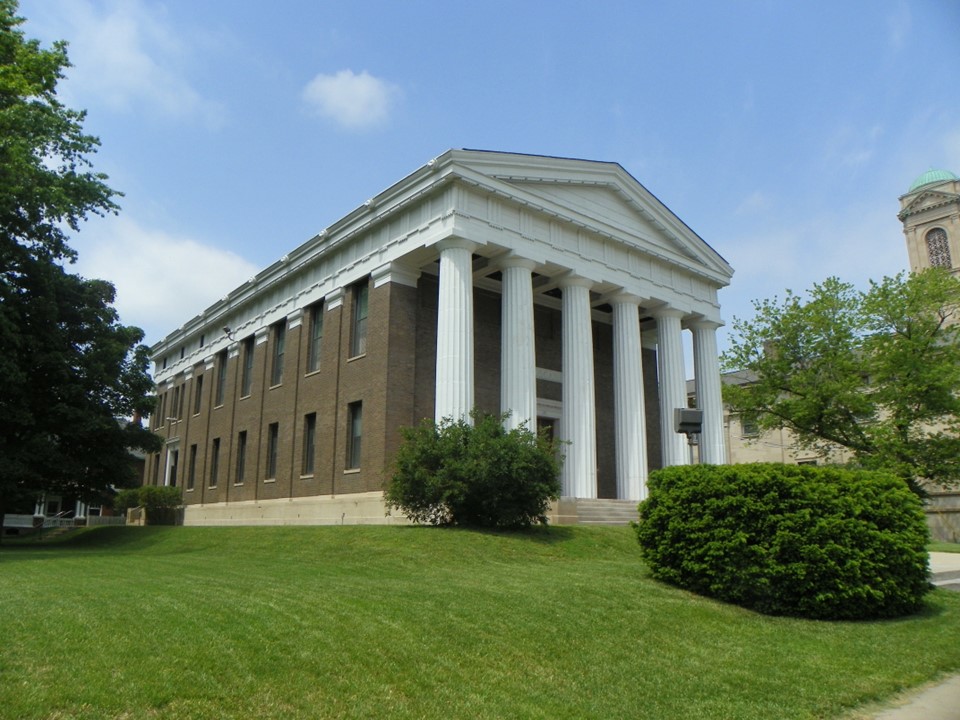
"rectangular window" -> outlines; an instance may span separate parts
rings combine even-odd
[[[366,353],[369,284],[365,282],[353,287],[353,323],[351,337],[351,356],[355,357]]]
[[[253,336],[244,339],[242,343],[243,359],[241,382],[241,397],[246,397],[251,394],[253,375],[253,369],[255,346],[255,340]]]
[[[195,393],[193,413],[195,415],[200,413],[202,400],[203,379],[202,375],[195,378]]]
[[[196,473],[197,451],[197,445],[193,443],[190,447],[188,474],[187,483],[187,490],[194,490]]]
[[[759,435],[759,427],[757,417],[752,414],[745,414],[740,417],[742,434],[743,437],[755,437]]]
[[[309,319],[310,325],[310,332],[308,343],[307,372],[314,372],[318,370],[320,365],[320,351],[322,342],[323,334],[324,307],[322,302],[311,306]]]
[[[177,413],[177,409],[179,401],[180,391],[180,386],[175,386],[169,394],[171,397],[171,401],[169,411],[169,420],[175,421],[180,418]]]
[[[165,408],[166,404],[166,393],[161,393],[159,396],[157,408],[156,427],[160,427],[166,424]]]
[[[277,474],[277,463],[279,435],[279,423],[271,423],[268,427],[268,437],[266,467],[266,473],[265,477],[268,479],[275,479]]]
[[[316,421],[316,413],[310,413],[305,416],[303,446],[303,457],[301,475],[312,475],[314,471],[315,447]]]
[[[236,464],[236,469],[235,484],[241,484],[244,482],[245,470],[247,435],[247,431],[242,431],[238,433]]]
[[[225,396],[227,376],[227,370],[228,354],[226,349],[217,354],[217,386],[216,391],[215,406],[219,406],[223,405]]]
[[[209,482],[209,487],[216,487],[218,482],[219,465],[220,445],[220,438],[214,438],[212,442],[210,471]]]
[[[276,324],[272,328],[272,351],[271,386],[279,385],[282,381],[285,346],[285,336],[286,320]]]
[[[347,457],[346,458],[346,469],[356,469],[360,467],[361,453],[362,429],[362,402],[349,403],[348,410]]]
[[[177,486],[179,455],[179,450],[172,450],[168,452],[168,475],[166,484],[170,486]]]
[[[184,382],[178,389],[178,395],[176,399],[176,416],[178,420],[182,419],[183,415],[183,411],[184,399],[186,395],[186,385]]]

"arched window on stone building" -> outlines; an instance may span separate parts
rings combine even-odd
[[[929,262],[932,267],[937,267],[952,268],[952,263],[946,231],[941,228],[935,228],[926,233],[926,240]]]

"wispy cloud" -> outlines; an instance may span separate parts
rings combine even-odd
[[[218,127],[224,120],[224,109],[220,104],[202,95],[190,80],[187,66],[194,51],[189,30],[172,24],[162,6],[148,5],[140,0],[111,0],[105,3],[96,3],[89,0],[55,0],[30,19],[47,38],[69,38],[69,54],[73,66],[67,70],[68,81],[61,87],[68,99],[82,106],[101,104],[112,111],[125,113],[145,111],[180,120],[199,121],[211,127]]]
[[[892,13],[887,16],[887,23],[888,35],[891,46],[896,50],[901,50],[904,46],[907,38],[911,30],[912,22],[912,17],[909,5],[905,2],[900,2]]]
[[[146,343],[155,343],[189,319],[197,315],[257,272],[259,268],[233,252],[214,247],[197,239],[147,227],[124,215],[93,221],[88,224],[76,246],[79,251],[79,261],[71,270],[87,277],[104,279],[113,283],[117,289],[116,307],[124,324],[140,326],[146,332]]]
[[[771,204],[770,199],[765,193],[760,190],[755,190],[741,201],[734,212],[735,215],[753,215],[769,209]]]
[[[321,116],[332,120],[343,127],[352,130],[371,128],[385,123],[393,106],[401,94],[398,87],[365,71],[357,74],[347,68],[332,75],[318,74],[304,88],[302,96],[309,108]]]

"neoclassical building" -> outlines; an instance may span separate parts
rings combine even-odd
[[[915,272],[931,267],[949,267],[955,274],[960,272],[960,179],[954,173],[944,170],[929,170],[918,177],[900,199],[901,210],[898,215],[903,225],[911,271]]]
[[[903,224],[911,272],[916,272],[932,267],[947,267],[955,276],[960,274],[960,177],[948,170],[932,169],[919,176],[900,199],[900,211],[898,216]],[[928,522],[934,539],[955,542],[960,541],[960,489],[930,489],[926,507]]]
[[[165,439],[165,450],[146,459],[145,483],[182,486],[187,524],[354,522],[385,522],[381,493],[403,428],[426,418],[461,418],[472,410],[509,413],[508,424],[551,429],[565,443],[563,471],[560,519],[576,519],[576,507],[602,498],[634,503],[644,497],[647,472],[658,467],[691,462],[687,437],[674,431],[674,409],[688,406],[686,382],[690,369],[695,379],[695,403],[704,413],[698,451],[705,462],[724,463],[726,456],[716,335],[721,319],[718,290],[729,283],[733,271],[727,262],[617,163],[453,149],[435,158],[274,263],[152,347],[159,404],[150,426]],[[685,333],[689,333],[694,368],[685,367]]]

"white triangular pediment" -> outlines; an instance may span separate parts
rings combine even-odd
[[[697,260],[698,255],[680,239],[665,232],[663,228],[658,226],[651,211],[642,211],[637,203],[628,202],[622,193],[608,186],[568,183],[561,184],[549,182],[525,181],[511,184],[524,188],[528,193],[539,196],[556,204],[579,212],[586,216],[602,219],[611,225],[621,229],[646,245]]]
[[[955,202],[960,202],[960,195],[938,191],[927,191],[921,193],[910,202],[901,213],[908,214],[915,214],[923,211],[929,208],[938,207]]]
[[[511,196],[518,205],[529,209],[538,208],[546,216],[557,218],[635,248],[640,253],[697,274],[705,274],[722,282],[728,281],[734,271],[723,258],[660,201],[617,163],[542,156],[520,155],[465,150],[449,152],[457,169],[453,171],[470,183],[483,186],[501,198]]]

